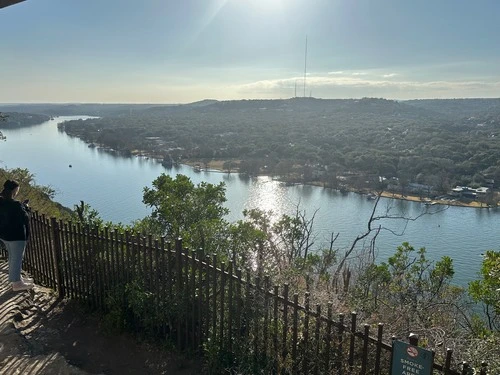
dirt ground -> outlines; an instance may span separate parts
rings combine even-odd
[[[33,291],[13,292],[7,280],[7,265],[5,261],[0,260],[0,374],[48,374],[74,375],[87,374],[148,374],[153,375],[160,374],[183,375],[204,373],[200,360],[188,359],[180,353],[165,350],[157,346],[136,340],[133,336],[122,334],[106,334],[100,325],[99,318],[86,313],[77,304],[56,299],[51,290],[36,286]]]

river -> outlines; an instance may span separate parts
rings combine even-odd
[[[215,184],[224,181],[226,185],[227,207],[231,210],[227,220],[234,221],[242,218],[242,210],[252,208],[271,210],[277,215],[284,213],[292,214],[298,204],[310,216],[316,211],[315,224],[316,241],[327,246],[332,232],[339,233],[336,247],[344,248],[350,244],[356,236],[364,231],[375,202],[361,195],[350,193],[344,195],[334,190],[311,186],[286,186],[268,177],[246,178],[238,175],[215,172],[197,172],[187,165],[166,169],[155,160],[142,157],[123,157],[95,148],[91,148],[78,138],[73,138],[57,130],[57,123],[70,119],[85,118],[89,116],[61,116],[40,125],[25,128],[1,130],[7,139],[0,142],[0,168],[26,168],[33,173],[38,184],[51,186],[56,192],[55,200],[71,208],[82,199],[98,211],[104,220],[128,224],[147,215],[149,210],[142,202],[142,191],[145,186],[151,186],[152,181],[162,173],[171,175],[186,174],[195,184],[204,181]],[[482,260],[481,253],[488,249],[499,250],[500,211],[496,209],[478,209],[458,207],[450,207],[445,210],[410,221],[401,237],[384,230],[377,239],[377,256],[381,261],[393,254],[396,247],[404,241],[410,242],[415,248],[426,247],[429,258],[435,260],[447,254],[454,259],[456,283],[463,285],[476,277]],[[415,218],[427,208],[421,203],[387,199],[382,199],[378,208],[380,214],[389,210],[391,214],[402,214]],[[402,231],[403,223],[399,220],[386,220],[383,225],[394,231]],[[431,210],[440,210],[443,206],[431,206]]]

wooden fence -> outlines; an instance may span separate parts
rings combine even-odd
[[[228,368],[237,366],[239,373],[311,374],[390,374],[392,345],[383,341],[384,325],[358,325],[356,312],[346,316],[334,313],[332,303],[324,307],[318,304],[311,305],[309,293],[302,296],[291,294],[287,283],[281,287],[272,284],[268,276],[259,278],[235,268],[234,264],[219,262],[216,256],[207,256],[201,251],[193,251],[183,248],[181,239],[171,243],[127,232],[123,233],[109,229],[99,230],[75,223],[58,221],[35,213],[32,217],[32,234],[23,266],[34,276],[36,282],[57,290],[59,296],[79,300],[97,310],[103,310],[112,318],[123,319],[124,314],[136,329],[173,340],[179,349],[204,350],[207,357],[217,360]],[[465,363],[454,363],[451,349],[435,355],[445,364],[433,364],[435,372],[453,375],[470,374],[472,369]],[[486,374],[487,368],[485,363],[479,373]]]

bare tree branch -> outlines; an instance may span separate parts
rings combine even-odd
[[[377,209],[383,192],[379,192],[376,196],[376,200],[367,223],[367,227],[366,231],[356,237],[349,248],[344,254],[333,274],[333,281],[336,282],[348,260],[357,247],[358,243],[373,234],[373,236],[370,241],[369,249],[372,255],[374,261],[375,256],[374,255],[376,239],[381,231],[385,231],[399,237],[403,236],[410,222],[413,222],[426,215],[432,215],[443,211],[449,208],[449,205],[430,213],[427,209],[423,212],[414,217],[403,216],[405,214],[390,214],[391,207],[387,208],[384,214],[380,215],[376,215]],[[403,228],[399,231],[386,227],[381,224],[376,227],[373,225],[377,222],[381,222],[387,220],[396,220],[405,222]]]

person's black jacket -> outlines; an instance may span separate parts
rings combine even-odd
[[[30,234],[29,215],[29,208],[19,201],[11,199],[7,199],[1,196],[0,197],[0,239],[7,241],[18,241],[27,240]]]

